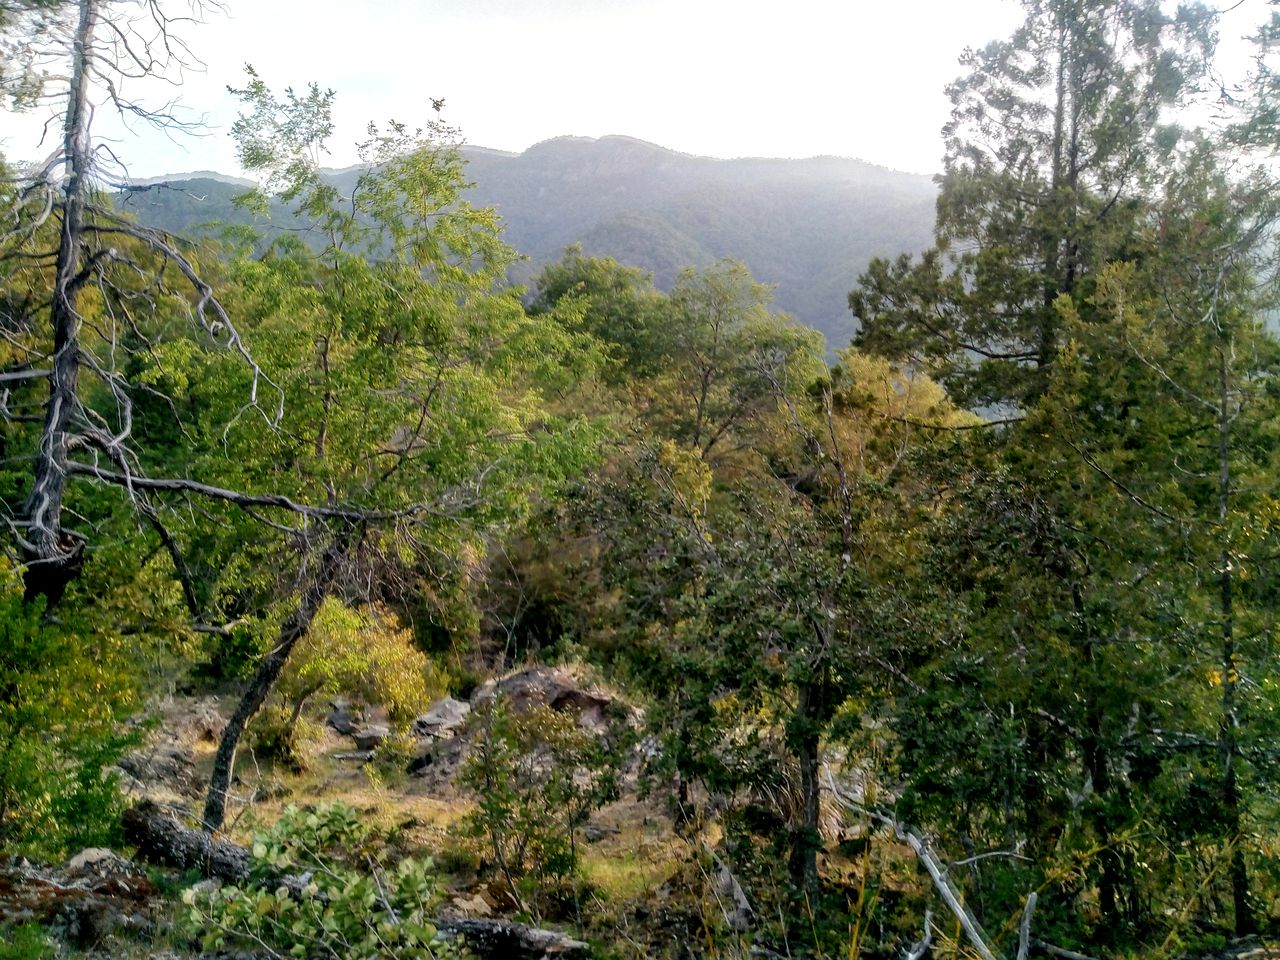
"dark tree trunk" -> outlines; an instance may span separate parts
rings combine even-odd
[[[821,844],[820,821],[820,737],[823,720],[822,712],[823,692],[821,678],[800,685],[797,708],[797,729],[792,739],[793,750],[799,766],[801,798],[800,823],[794,824],[789,864],[790,877],[794,886],[808,894],[812,904],[817,891],[818,879],[816,857]]]
[[[126,842],[136,847],[138,857],[145,861],[186,870],[197,869],[203,876],[239,885],[249,878],[251,867],[250,853],[247,848],[221,837],[213,837],[207,832],[191,829],[180,824],[171,813],[154,802],[149,800],[126,810],[121,819]],[[306,884],[298,884],[290,889],[296,894]]]
[[[1102,743],[1101,712],[1096,705],[1090,704],[1083,747],[1086,770],[1093,785],[1094,797],[1092,816],[1093,826],[1101,849],[1099,855],[1101,870],[1098,887],[1099,931],[1108,936],[1118,932],[1120,921],[1118,895],[1122,879],[1121,861],[1118,852],[1113,847],[1113,832],[1107,808],[1111,798],[1112,788],[1110,770],[1105,749]]]
[[[1099,655],[1099,641],[1089,624],[1082,588],[1077,580],[1072,585],[1072,608],[1078,622],[1084,625],[1085,635],[1082,642],[1092,690],[1087,696],[1085,727],[1081,747],[1086,772],[1092,784],[1094,796],[1092,804],[1091,819],[1100,849],[1099,857],[1101,869],[1098,885],[1099,922],[1098,931],[1107,937],[1118,937],[1121,922],[1120,893],[1124,879],[1124,859],[1114,844],[1114,826],[1111,810],[1115,785],[1105,740],[1104,711],[1099,692],[1106,682],[1101,673],[1104,668]]]
[[[331,545],[324,553],[312,580],[304,589],[297,608],[281,625],[276,644],[262,661],[228,722],[216,753],[202,819],[203,828],[210,833],[220,830],[225,818],[226,795],[231,781],[238,744],[248,724],[261,707],[281,673],[295,644],[306,635],[316,614],[333,587],[343,560],[345,542],[340,540]]]

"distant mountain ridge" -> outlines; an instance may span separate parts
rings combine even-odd
[[[759,280],[777,285],[776,304],[825,334],[833,350],[846,345],[853,330],[846,295],[871,257],[924,249],[931,243],[936,189],[931,177],[898,172],[850,158],[822,157],[800,160],[756,158],[725,160],[688,155],[627,136],[561,137],[539,143],[518,154],[464,145],[472,203],[496,207],[505,224],[508,242],[531,259],[516,270],[517,282],[528,282],[546,262],[558,260],[567,244],[581,243],[587,253],[610,256],[653,272],[659,287],[669,287],[681,267],[705,265],[727,255],[744,261]],[[120,201],[146,223],[182,232],[209,221],[249,222],[250,216],[230,205],[245,181],[210,174],[155,178]],[[357,169],[328,171],[336,186],[349,186]]]
[[[203,170],[141,178],[127,178],[125,182],[136,188],[164,184],[200,180],[208,180],[245,188],[254,186],[254,181],[247,178],[223,174],[213,171]]]

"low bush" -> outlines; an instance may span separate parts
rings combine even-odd
[[[434,960],[456,956],[454,949],[440,939],[430,917],[439,897],[437,876],[430,859],[390,856],[386,834],[367,824],[356,810],[341,803],[312,810],[289,807],[272,830],[254,839],[252,850],[254,875],[264,886],[195,886],[184,892],[183,928],[199,940],[202,951],[241,948],[297,957],[323,956],[341,960]],[[284,874],[310,876],[302,897],[271,884],[269,878]]]
[[[479,795],[477,808],[463,821],[464,830],[477,844],[479,853],[501,875],[524,914],[536,914],[539,901],[555,900],[578,867],[578,831],[593,812],[617,795],[617,755],[607,740],[579,727],[574,716],[541,705],[523,713],[514,713],[500,696],[479,719],[477,739],[462,772],[462,781]]]

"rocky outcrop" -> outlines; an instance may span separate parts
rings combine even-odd
[[[604,691],[584,683],[566,668],[537,665],[525,668],[504,677],[487,681],[476,689],[469,704],[448,697],[436,703],[413,724],[410,731],[425,742],[407,768],[417,781],[410,791],[440,797],[454,792],[456,777],[470,750],[473,730],[467,722],[475,710],[483,711],[501,697],[514,714],[523,714],[540,707],[572,715],[583,729],[604,737],[614,723],[620,722],[638,728],[642,715],[638,710]]]
[[[130,752],[119,760],[115,768],[121,778],[121,784],[126,794],[165,800],[187,800],[201,797],[205,782],[197,773],[192,750],[176,740],[168,740],[157,744]]]
[[[357,749],[361,751],[372,751],[384,743],[390,735],[390,728],[384,724],[367,724],[353,730],[350,735],[355,742]]]
[[[60,868],[35,866],[24,860],[0,858],[0,926],[37,922],[47,926],[65,942],[80,949],[95,949],[116,933],[138,934],[150,930],[155,922],[151,906],[157,890],[139,866],[109,850],[92,848],[81,852]]]
[[[602,733],[607,729],[611,716],[631,721],[638,717],[637,711],[603,691],[590,689],[562,667],[532,666],[500,679],[487,681],[478,688],[472,698],[474,707],[485,706],[499,696],[503,696],[513,712],[524,713],[538,706],[545,706],[558,712],[572,712],[582,728]]]
[[[342,699],[332,702],[331,710],[326,719],[326,724],[341,735],[348,736],[354,733],[357,728],[358,717],[352,714],[349,703]]]

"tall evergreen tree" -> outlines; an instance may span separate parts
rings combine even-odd
[[[873,261],[850,296],[850,307],[862,326],[854,342],[872,352],[929,363],[962,403],[1024,406],[1040,394],[1062,338],[1054,302],[1061,293],[1080,298],[1093,274],[1107,261],[1121,255],[1178,137],[1172,114],[1195,90],[1212,52],[1214,15],[1202,6],[1184,6],[1172,17],[1154,0],[1025,0],[1026,19],[1010,38],[964,54],[965,74],[949,87],[953,115],[943,131],[946,144],[934,248],[914,262],[908,257]]]

